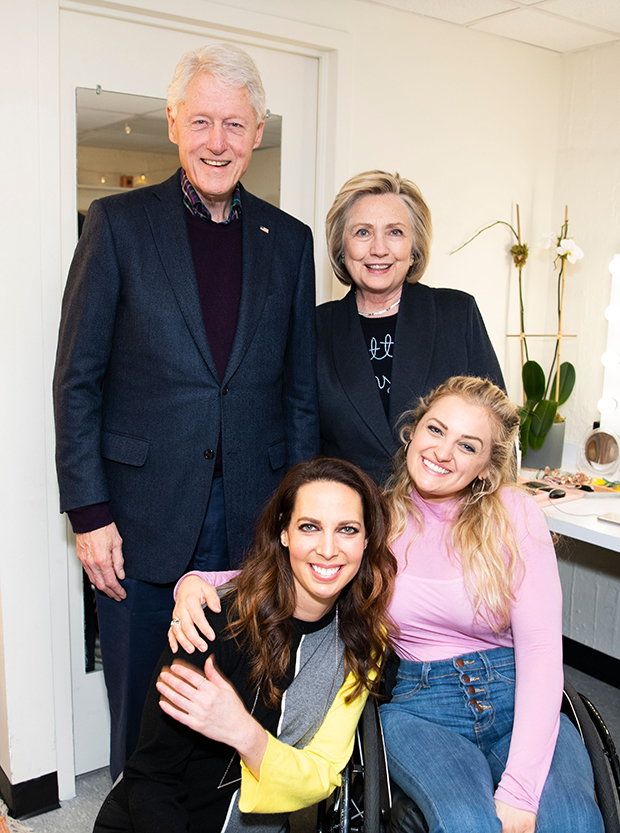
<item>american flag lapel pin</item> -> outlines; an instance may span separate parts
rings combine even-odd
[[[260,230],[267,234],[269,234],[269,230],[268,228],[264,226],[260,226]]]

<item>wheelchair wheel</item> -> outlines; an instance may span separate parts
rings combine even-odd
[[[318,833],[381,833],[385,830],[390,807],[389,785],[377,703],[374,698],[369,698],[364,708],[357,730],[355,748],[351,759],[342,773],[342,783],[330,799],[319,806],[318,819]]]
[[[596,796],[605,826],[605,833],[620,833],[620,764],[612,738],[599,713],[589,700],[579,693],[566,681],[564,687],[565,700],[563,709],[572,721],[580,733],[589,755],[593,770]]]
[[[391,805],[390,789],[382,730],[377,702],[374,698],[367,703],[362,715],[362,741],[364,776],[364,814],[363,833],[375,833],[386,829]]]

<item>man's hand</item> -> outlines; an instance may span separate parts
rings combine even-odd
[[[175,654],[179,645],[188,653],[193,653],[195,646],[202,652],[206,651],[208,647],[201,635],[201,633],[211,641],[215,640],[215,635],[204,614],[203,607],[205,603],[214,612],[220,612],[221,608],[219,597],[215,588],[197,576],[189,575],[183,579],[178,588],[176,602],[173,612],[173,621],[177,618],[181,624],[171,625],[168,634],[168,638],[171,649]]]
[[[91,582],[102,592],[118,602],[126,598],[126,592],[117,580],[125,578],[122,548],[122,540],[114,522],[104,527],[85,533],[76,533],[76,552]]]
[[[536,824],[536,814],[532,812],[515,808],[510,805],[496,799],[495,801],[497,817],[502,821],[502,833],[534,833]]]
[[[260,768],[268,743],[267,732],[248,712],[233,686],[215,668],[212,656],[205,661],[204,676],[196,669],[176,659],[171,668],[163,668],[157,682],[157,688],[161,696],[159,705],[165,713],[204,736],[231,746],[237,750],[247,767],[258,780],[260,773]]]

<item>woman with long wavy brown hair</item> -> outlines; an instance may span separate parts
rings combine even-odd
[[[107,798],[95,826],[95,833],[137,833],[242,830],[244,813],[265,814],[251,821],[263,831],[280,831],[286,825],[288,813],[326,797],[340,781],[339,773],[350,756],[356,724],[368,693],[375,691],[386,640],[388,620],[386,610],[397,565],[387,546],[388,515],[379,490],[369,476],[349,462],[329,458],[319,458],[296,465],[285,476],[258,523],[254,547],[245,560],[242,571],[223,592],[220,613],[207,613],[215,636],[206,660],[202,654],[165,651],[146,703],[138,748],[125,767],[123,777]]]

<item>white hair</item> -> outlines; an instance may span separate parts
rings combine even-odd
[[[236,45],[228,43],[222,43],[207,46],[185,53],[177,64],[172,82],[168,88],[167,103],[173,117],[176,117],[177,108],[185,99],[188,84],[197,73],[209,73],[222,85],[234,88],[246,87],[250,103],[254,110],[259,124],[264,121],[266,112],[266,98],[260,75],[254,61],[246,52]]]

